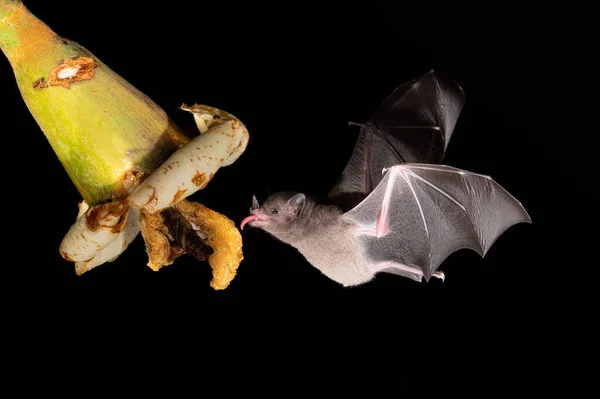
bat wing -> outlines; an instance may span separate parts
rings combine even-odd
[[[421,164],[398,164],[385,169],[380,184],[358,205],[343,215],[359,226],[359,242],[364,255],[375,273],[382,271],[397,274],[420,281],[423,276],[427,280],[436,273],[441,263],[452,253],[463,248],[474,250],[483,257],[499,236],[516,223],[531,222],[529,215],[517,200],[490,177],[443,165]]]
[[[336,199],[346,209],[352,208],[365,198],[379,183],[382,177],[381,170],[397,163],[441,163],[454,128],[465,101],[463,90],[457,83],[432,70],[421,76],[403,84],[395,89],[361,128],[352,154],[340,178],[328,195]]]

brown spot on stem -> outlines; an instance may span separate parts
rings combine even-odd
[[[48,78],[50,86],[61,86],[65,88],[69,88],[70,84],[91,79],[95,76],[96,63],[91,57],[75,57],[63,61],[55,68],[50,73]]]
[[[174,197],[169,206],[173,206],[173,205],[178,203],[183,197],[183,196],[187,191],[187,189],[182,189],[184,190],[178,190],[174,196]]]
[[[191,182],[197,186],[201,186],[202,184],[206,179],[206,175],[205,173],[201,173],[198,171],[196,171],[196,173],[192,179]]]
[[[40,90],[48,87],[45,81],[45,79],[43,76],[32,83],[33,88]]]

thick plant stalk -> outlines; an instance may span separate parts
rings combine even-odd
[[[177,206],[179,202],[207,185],[220,167],[231,165],[245,150],[248,140],[248,130],[238,119],[226,112],[206,105],[181,106],[192,113],[201,134],[190,140],[157,104],[113,71],[88,50],[71,40],[61,37],[28,10],[20,0],[0,0],[0,48],[10,62],[22,97],[83,199],[76,219],[60,245],[60,254],[74,264],[78,275],[107,262],[113,262],[141,231],[146,243],[150,267],[155,270],[172,263],[180,255],[188,252],[200,260],[207,259],[205,240],[212,250],[209,262],[213,270],[213,288],[220,289],[227,287],[243,257],[241,250],[241,236],[231,221],[219,213],[197,204],[186,201],[197,209],[195,219],[207,217],[211,222],[192,224]],[[168,212],[167,224],[161,212]]]
[[[85,201],[90,206],[126,197],[131,187],[136,185],[140,177],[149,175],[173,152],[188,139],[178,127],[157,104],[113,71],[87,49],[72,41],[58,35],[29,11],[21,1],[0,0],[0,47],[12,66],[21,95],[34,118],[41,128],[68,174]]]

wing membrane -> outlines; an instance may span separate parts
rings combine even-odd
[[[342,205],[349,209],[364,199],[380,182],[382,169],[398,163],[441,163],[465,100],[464,94],[459,85],[434,71],[431,71],[402,85],[395,89],[374,113],[367,123],[362,126],[353,152],[339,180],[330,192],[330,196],[338,199]]]
[[[345,213],[345,217],[360,225],[359,241],[364,254],[376,268],[400,274],[408,267],[421,270],[426,279],[430,278],[449,255],[460,249],[470,249],[483,256],[503,232],[514,224],[532,221],[519,202],[490,177],[443,165],[417,164],[397,164],[385,170],[381,182],[359,205]],[[378,217],[382,208],[387,208],[387,234],[378,236],[378,224],[383,222]]]

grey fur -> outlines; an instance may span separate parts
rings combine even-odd
[[[260,208],[251,210],[251,212],[260,214],[261,222],[254,222],[250,224],[262,229],[279,240],[297,249],[309,262],[326,276],[344,286],[352,286],[368,282],[374,277],[374,273],[369,270],[364,256],[360,251],[356,236],[356,225],[342,217],[342,210],[337,206],[319,204],[309,198],[305,198],[303,208],[297,217],[290,216],[298,210],[287,203],[297,192],[284,192],[271,195]],[[271,213],[273,209],[278,211],[277,216]]]

